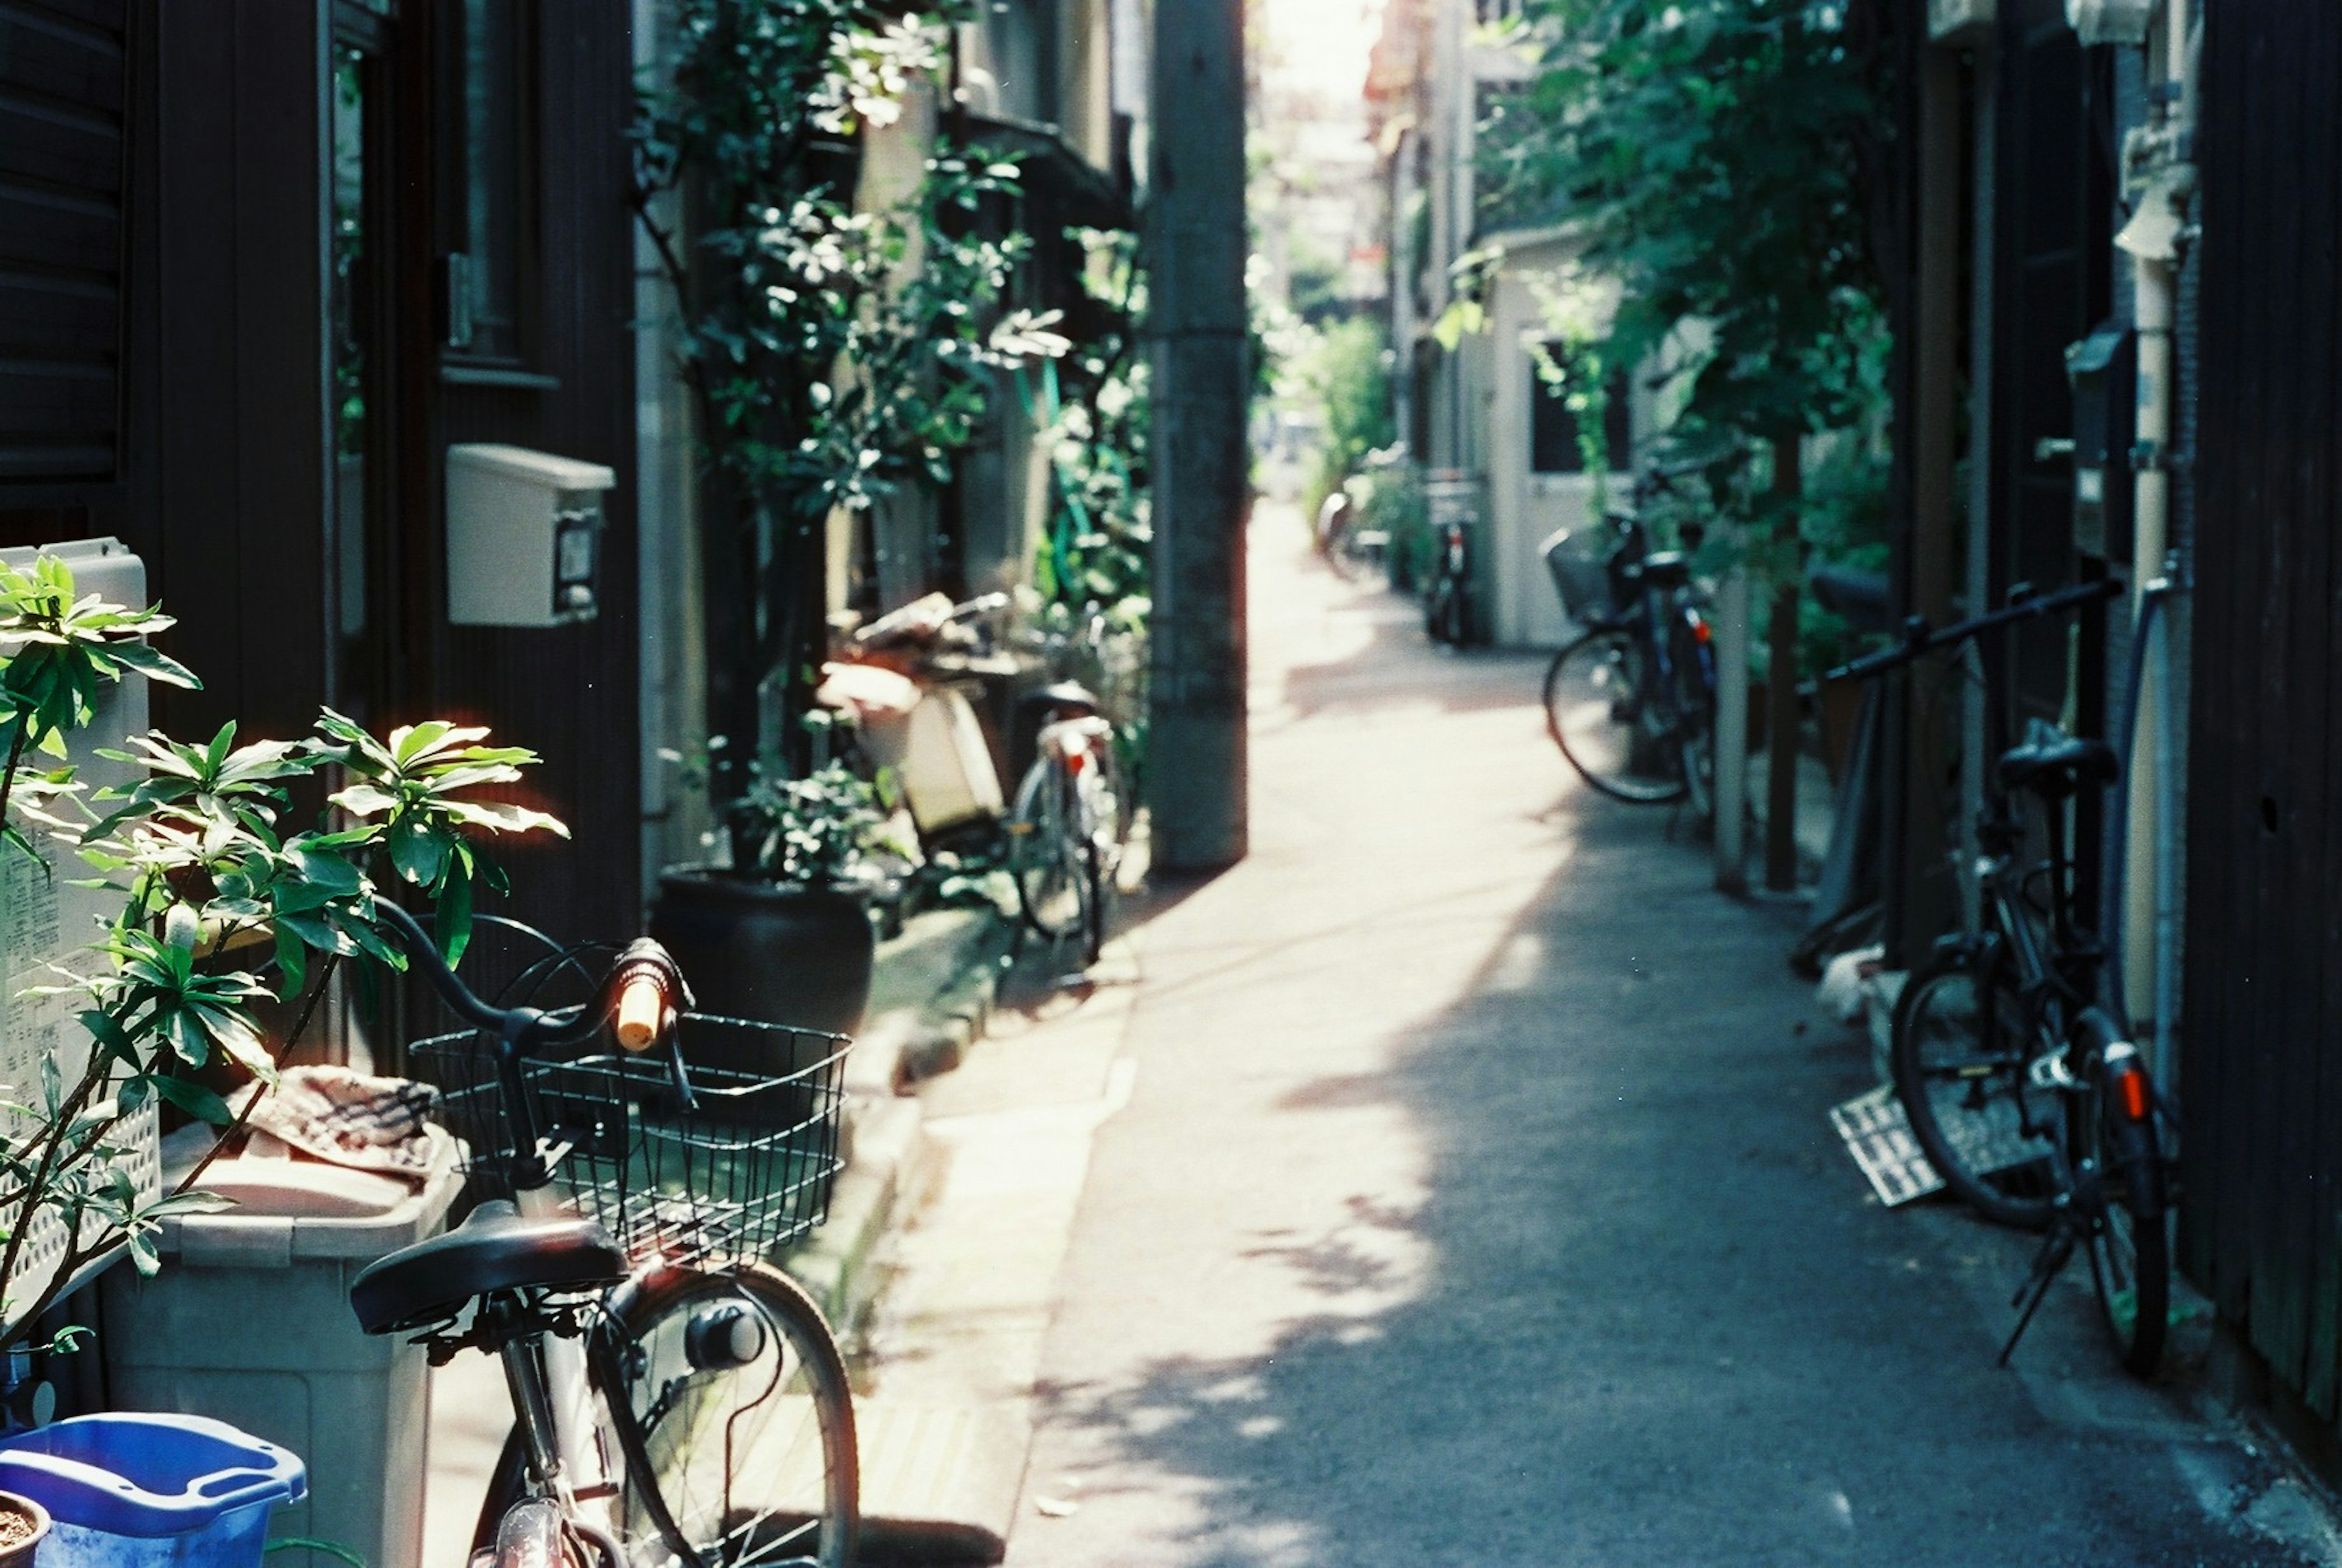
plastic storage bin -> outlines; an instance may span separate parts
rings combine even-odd
[[[215,1163],[199,1184],[236,1200],[234,1210],[168,1219],[158,1238],[165,1267],[151,1280],[121,1267],[106,1275],[99,1345],[107,1365],[112,1402],[125,1407],[216,1416],[305,1457],[311,1475],[309,1496],[283,1513],[279,1533],[333,1542],[363,1556],[372,1568],[420,1568],[430,1403],[426,1353],[398,1336],[368,1337],[359,1331],[346,1298],[348,1279],[375,1258],[440,1231],[462,1183],[452,1141],[435,1132],[440,1146],[425,1186],[308,1161],[245,1158]],[[295,1549],[271,1554],[268,1568],[335,1568],[325,1554]]]
[[[39,1562],[68,1568],[258,1568],[273,1508],[304,1495],[305,1470],[298,1456],[215,1419],[154,1413],[103,1413],[70,1418],[0,1444],[0,1487],[39,1503],[52,1515],[52,1531],[40,1548]]]

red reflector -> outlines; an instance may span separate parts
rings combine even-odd
[[[1696,641],[1704,645],[1711,642],[1712,633],[1711,628],[1703,617],[1694,616],[1692,622],[1692,628]]]
[[[2124,1109],[2128,1118],[2136,1122],[2146,1120],[2148,1114],[2148,1093],[2145,1074],[2132,1070],[2120,1075],[2119,1084]]]
[[[1076,774],[1080,774],[1087,764],[1089,760],[1088,753],[1086,747],[1076,746],[1067,750],[1066,760],[1070,770]]]

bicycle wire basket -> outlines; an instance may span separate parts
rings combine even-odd
[[[1613,595],[1607,564],[1607,551],[1616,547],[1616,540],[1606,538],[1604,529],[1589,528],[1563,529],[1546,538],[1540,549],[1567,617],[1579,625],[1601,624],[1614,617]]]
[[[603,1224],[637,1263],[660,1261],[676,1266],[769,1258],[823,1222],[834,1177],[843,1164],[839,1132],[844,1061],[852,1043],[841,1035],[710,1014],[684,1014],[677,1024],[695,1104],[683,1109],[665,1050],[634,1055],[610,1047],[570,1059],[524,1062],[525,1091],[557,1186],[575,1211]],[[410,1046],[410,1073],[441,1090],[440,1120],[465,1144],[465,1204],[513,1194],[513,1136],[498,1081],[494,1038],[475,1031],[431,1037]],[[756,1069],[700,1064],[694,1059],[757,1064]]]

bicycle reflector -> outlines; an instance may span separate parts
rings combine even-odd
[[[2105,1070],[2113,1082],[2115,1092],[2126,1117],[2131,1122],[2141,1123],[2147,1120],[2151,1110],[2151,1091],[2136,1047],[2127,1043],[2118,1042],[2107,1047],[2104,1058]]]
[[[1705,645],[1710,643],[1712,636],[1712,628],[1704,616],[1693,612],[1688,616],[1696,643]]]

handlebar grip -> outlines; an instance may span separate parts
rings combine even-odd
[[[613,1033],[622,1047],[631,1052],[643,1052],[656,1043],[664,1033],[671,1010],[666,988],[660,974],[646,967],[627,977],[619,996]]]

